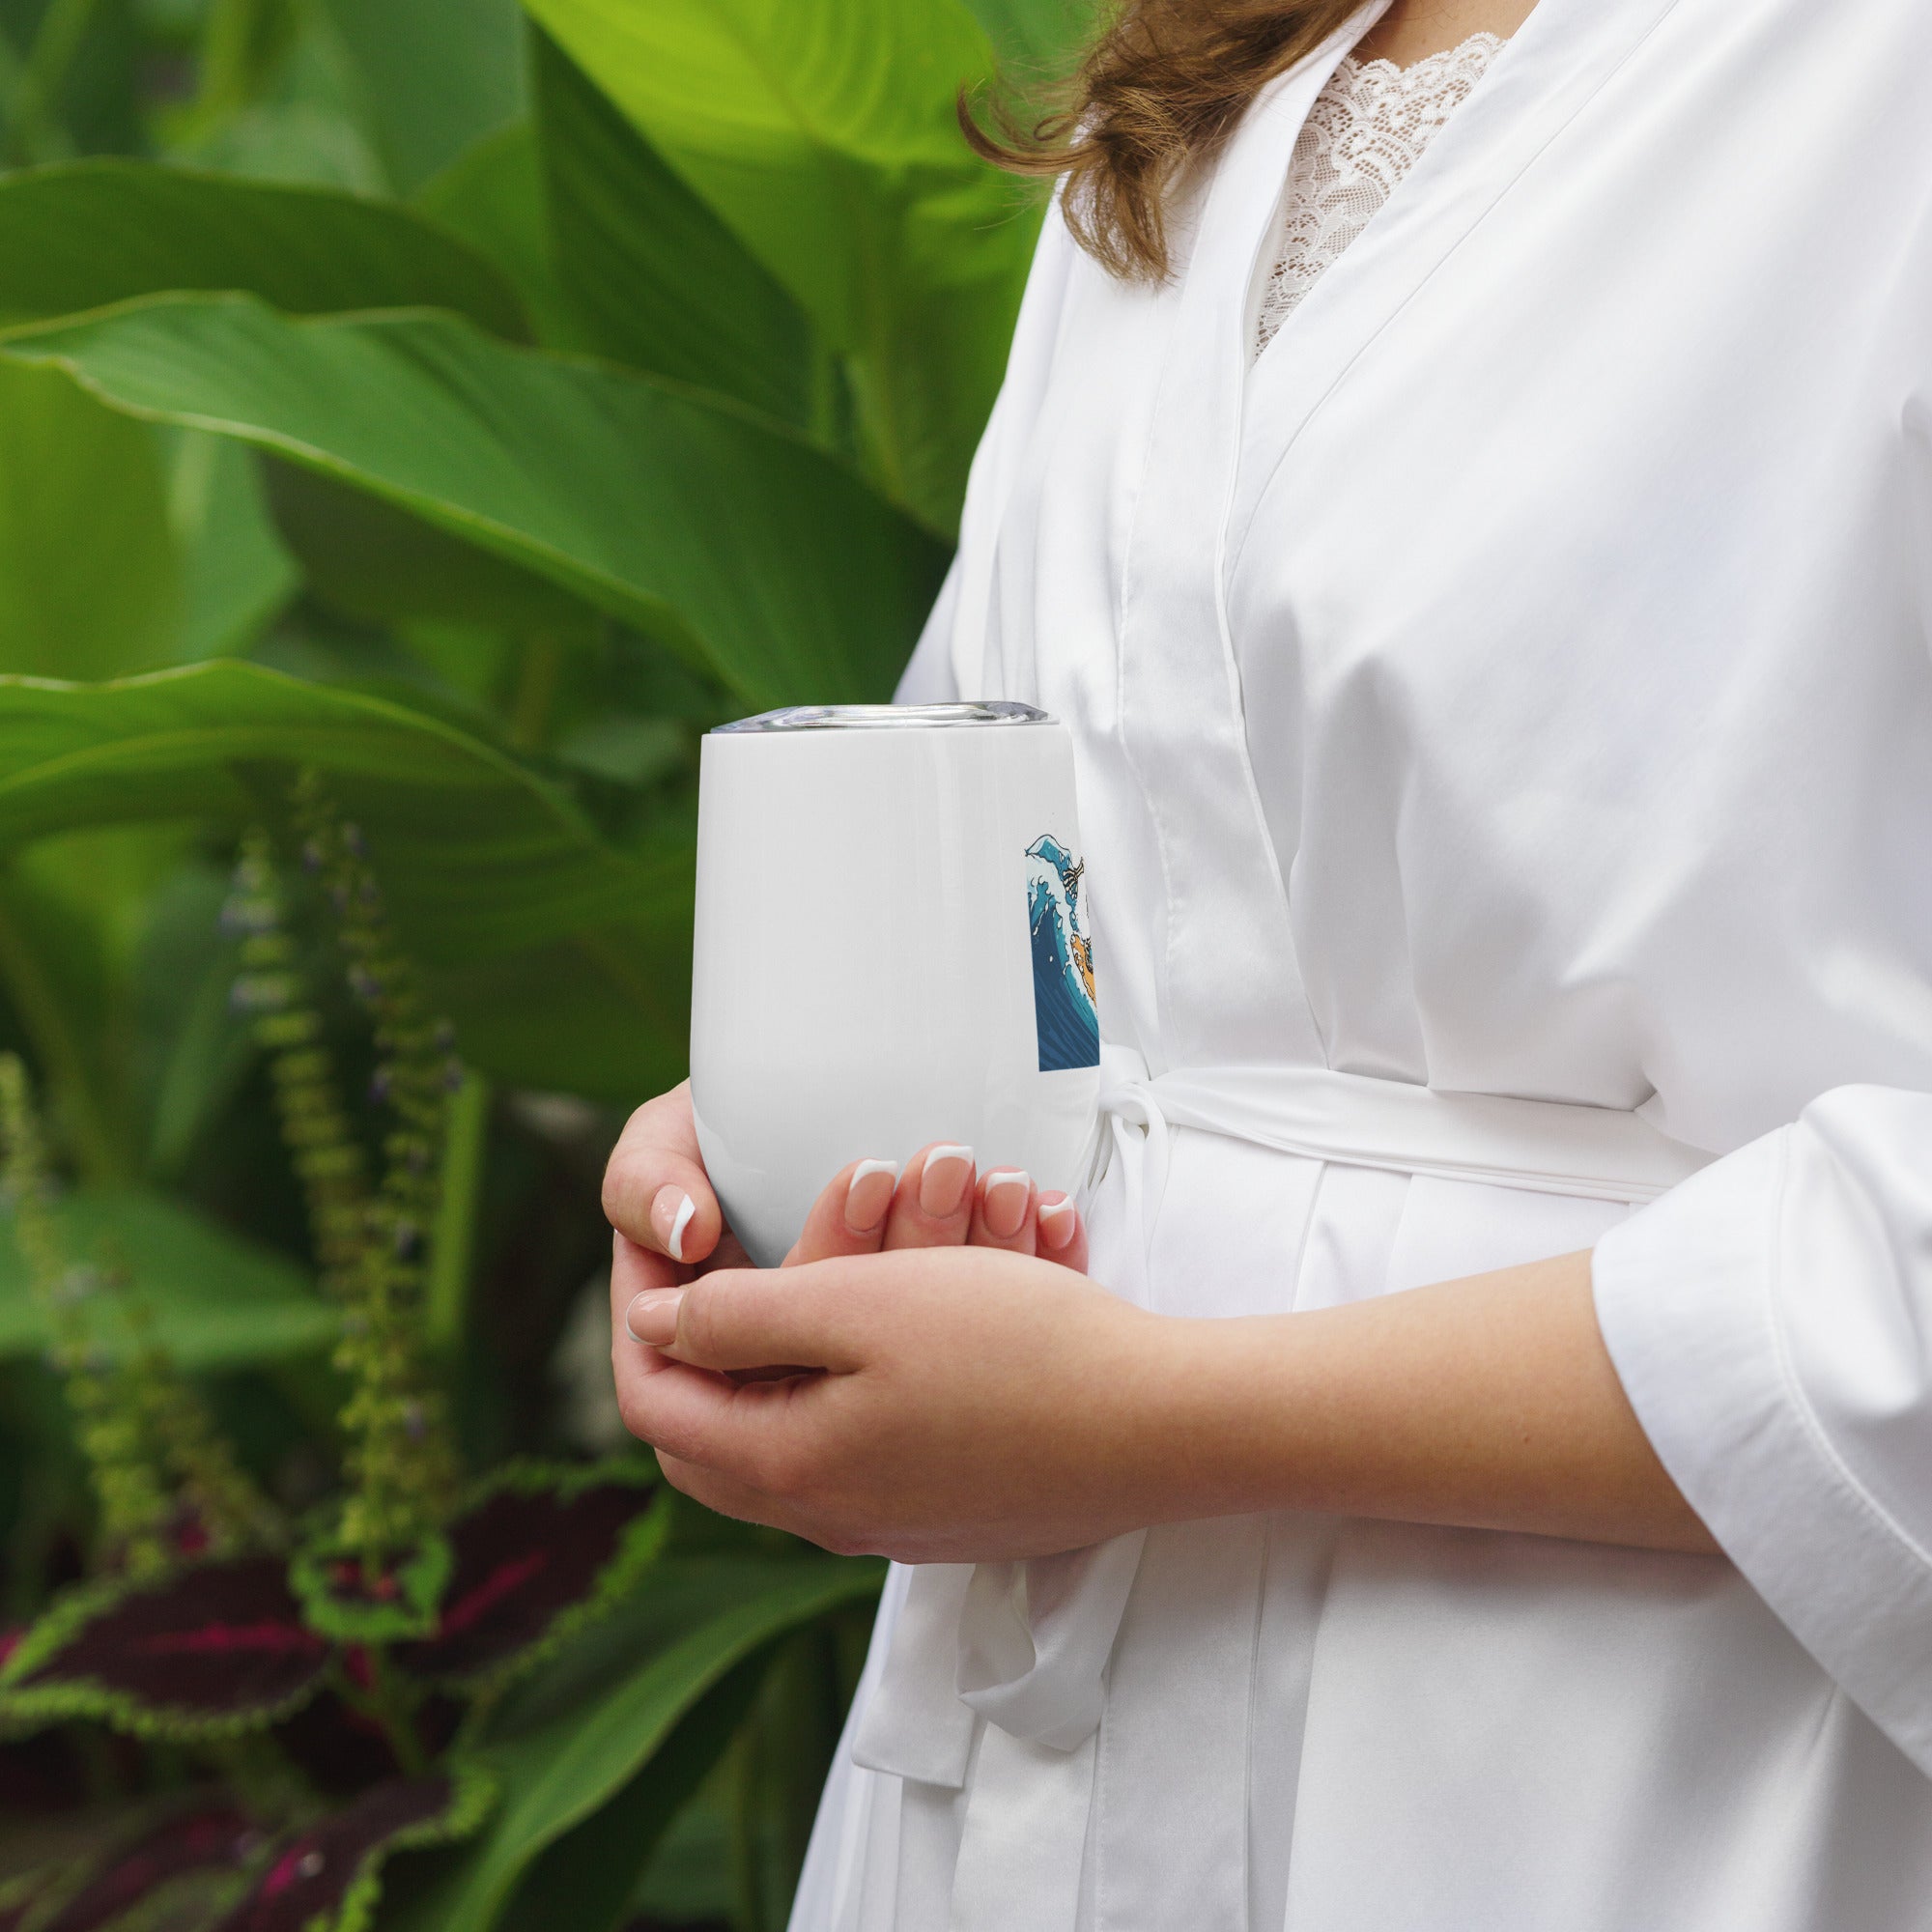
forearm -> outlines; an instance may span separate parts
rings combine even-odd
[[[1593,1314],[1588,1254],[1577,1254],[1336,1308],[1272,1318],[1187,1324],[1184,1372],[1171,1380],[1170,1476],[1212,1512],[1284,1508],[1535,1533],[1667,1550],[1713,1551],[1716,1546],[1656,1458],[1623,1392]]]

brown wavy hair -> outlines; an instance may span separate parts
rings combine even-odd
[[[1313,50],[1356,13],[1362,0],[1123,0],[1073,73],[1030,119],[1007,95],[992,100],[984,126],[966,96],[960,97],[959,117],[967,140],[980,156],[1009,172],[1037,177],[1065,176],[1065,216],[1078,242],[1114,273],[1129,279],[1164,280],[1171,270],[1166,218],[1171,195],[1190,168],[1213,156],[1260,87]]]

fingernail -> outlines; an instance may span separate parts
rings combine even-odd
[[[892,1201],[899,1170],[899,1163],[868,1158],[857,1164],[849,1182],[844,1211],[845,1224],[850,1233],[869,1234],[883,1221]]]
[[[657,1235],[664,1250],[673,1260],[682,1264],[685,1258],[682,1250],[683,1238],[696,1210],[696,1203],[685,1191],[668,1183],[659,1190],[653,1202],[650,1218],[653,1230]]]
[[[644,1291],[637,1295],[626,1310],[625,1325],[633,1339],[647,1346],[664,1347],[675,1338],[679,1307],[685,1292],[681,1289]]]
[[[1031,1195],[1031,1178],[1021,1170],[1003,1170],[988,1178],[984,1187],[983,1217],[987,1231],[998,1239],[1009,1238],[1018,1233],[1024,1222]]]
[[[919,1192],[920,1208],[929,1217],[942,1220],[956,1213],[964,1202],[976,1172],[972,1148],[958,1145],[943,1145],[933,1149],[925,1158]]]
[[[1041,1241],[1046,1248],[1057,1252],[1069,1244],[1077,1229],[1078,1215],[1072,1200],[1064,1196],[1057,1200],[1042,1201],[1037,1210],[1037,1224]]]

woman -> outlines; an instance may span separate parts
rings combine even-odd
[[[1932,1925],[1932,12],[1918,0],[1580,0],[1371,8],[1144,0],[1095,50],[998,407],[974,472],[959,559],[903,694],[1027,698],[1070,722],[1078,747],[1116,1151],[1085,1222],[952,1150],[839,1176],[786,1275],[692,1271],[721,1237],[680,1094],[641,1110],[612,1162],[614,1363],[627,1417],[682,1489],[723,1510],[899,1558],[796,1908],[801,1928],[1203,1932],[1875,1932]],[[1409,67],[1487,32],[1502,43],[1346,250],[1308,256],[1306,210],[1354,165],[1334,137],[1356,48]],[[715,1372],[775,1363],[823,1373],[739,1385]]]

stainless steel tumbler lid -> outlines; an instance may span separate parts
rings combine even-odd
[[[716,733],[785,732],[802,730],[943,728],[978,725],[1029,725],[1055,723],[1049,712],[1018,702],[989,700],[903,706],[868,704],[790,707],[767,712],[713,727]]]

